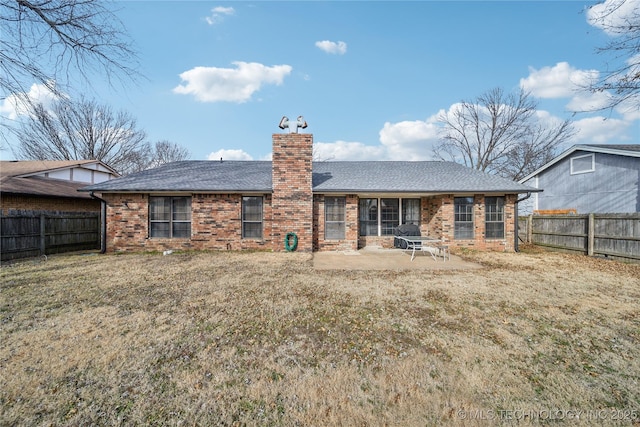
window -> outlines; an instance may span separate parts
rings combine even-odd
[[[420,224],[420,198],[413,199],[389,198],[368,198],[359,200],[359,220],[360,236],[389,236],[394,235],[395,229],[401,224]]]
[[[577,156],[570,159],[570,173],[571,175],[584,173],[595,172],[595,157],[594,153],[585,155]]]
[[[325,197],[325,239],[330,240],[339,240],[345,238],[345,217],[346,197]]]
[[[261,239],[263,232],[263,198],[260,196],[244,196],[242,199],[242,238],[250,238]]]
[[[485,197],[485,217],[486,239],[499,239],[504,238],[504,197]]]
[[[399,224],[399,200],[386,198],[387,199],[380,199],[381,225],[381,235],[393,235],[396,228]]]
[[[454,239],[474,239],[473,209],[473,197],[454,197]]]
[[[402,199],[402,224],[409,224],[420,225],[420,199]]]
[[[150,232],[149,234],[151,238],[189,238],[191,234],[191,197],[149,197],[149,204]]]
[[[359,204],[359,213],[360,235],[363,236],[378,236],[378,199],[373,199],[360,199]]]

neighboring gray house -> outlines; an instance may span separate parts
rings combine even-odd
[[[562,210],[575,210],[577,214],[592,213],[625,213],[640,212],[640,144],[618,145],[590,145],[575,145],[551,161],[521,180],[520,183],[536,188],[542,188],[543,192],[533,194],[527,203],[521,203],[519,213],[525,215],[537,211]]]

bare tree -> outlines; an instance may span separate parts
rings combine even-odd
[[[139,170],[147,164],[151,149],[145,140],[146,136],[144,131],[137,129],[136,120],[126,112],[114,112],[107,106],[97,104],[95,101],[83,100],[77,102],[61,99],[54,103],[50,111],[41,104],[32,105],[29,119],[23,121],[17,130],[18,146],[14,153],[17,159],[59,160],[71,160],[92,159],[101,160],[123,174]]]
[[[636,0],[608,0],[591,6],[588,12],[588,19],[591,24],[605,31],[611,38],[609,42],[597,50],[598,53],[610,55],[611,62],[607,62],[605,70],[601,71],[599,78],[592,83],[589,89],[594,93],[606,92],[610,95],[608,104],[603,108],[612,108],[624,103],[630,102],[630,108],[640,108],[640,3]]]
[[[121,22],[110,8],[112,3],[102,0],[0,0],[0,81],[1,99],[10,95],[25,96],[26,90],[34,81],[45,86],[57,95],[62,95],[61,88],[73,78],[89,82],[91,72],[97,71],[111,82],[114,77],[124,81],[136,76],[137,58],[128,40]]]
[[[436,157],[443,160],[451,160],[462,163],[472,168],[517,180],[538,168],[555,156],[557,148],[574,134],[570,121],[544,124],[536,115],[537,105],[528,93],[521,90],[516,94],[505,94],[501,88],[495,88],[483,94],[473,101],[463,101],[455,106],[447,113],[441,114],[438,119],[443,125],[440,143],[434,149]]]
[[[190,154],[187,149],[179,145],[166,140],[162,140],[155,143],[150,152],[147,165],[145,169],[156,167],[168,163],[176,161],[186,160],[190,158]]]

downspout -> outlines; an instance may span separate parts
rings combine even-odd
[[[94,199],[101,201],[101,223],[100,240],[101,244],[100,253],[102,254],[106,253],[106,212],[107,202],[103,199],[95,195],[92,190],[89,195]]]
[[[518,204],[523,201],[526,200],[531,197],[532,193],[531,192],[527,192],[526,196],[523,197],[519,199],[517,199],[514,207],[515,213],[515,224],[516,224],[514,236],[515,236],[514,247],[515,252],[519,252],[519,228],[518,224],[519,220],[518,209]]]

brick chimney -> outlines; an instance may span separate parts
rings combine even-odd
[[[292,232],[298,236],[297,252],[311,252],[313,248],[312,236],[313,230],[312,160],[313,134],[285,133],[287,134],[273,134],[272,171],[272,185],[273,189],[272,200],[272,234],[273,250],[278,251],[285,251],[284,239],[287,233]]]

